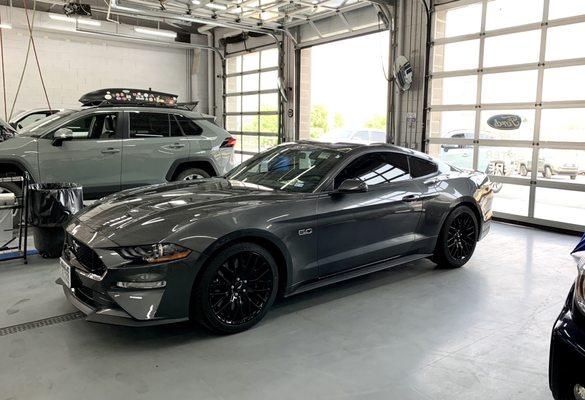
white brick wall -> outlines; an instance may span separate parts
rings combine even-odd
[[[187,101],[187,50],[89,38],[75,33],[68,33],[37,31],[34,36],[41,66],[52,108],[71,107],[79,107],[78,99],[86,92],[107,87],[151,88],[160,91],[179,94],[179,101]],[[2,31],[3,35],[8,114],[12,105],[25,58],[28,42],[28,31],[24,29],[26,22],[22,11],[16,8],[13,12],[12,22],[14,29]],[[41,84],[32,50],[31,50],[25,76],[15,108],[15,112],[26,109],[46,106]],[[4,105],[0,80],[0,117],[4,119]],[[206,77],[206,64],[202,64],[198,70]],[[2,6],[2,18],[6,21],[6,9]],[[194,93],[195,100],[199,97],[199,93]]]

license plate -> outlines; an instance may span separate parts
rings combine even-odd
[[[62,259],[60,259],[60,275],[61,279],[68,288],[72,287],[71,286],[71,266],[68,264]]]

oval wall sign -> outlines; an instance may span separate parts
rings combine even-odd
[[[519,129],[521,123],[521,119],[518,115],[508,114],[498,114],[500,115],[495,115],[491,117],[487,120],[487,124],[491,127],[495,129],[502,130],[512,130]]]

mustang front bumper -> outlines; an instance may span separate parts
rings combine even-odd
[[[580,315],[574,315],[572,309],[573,291],[571,291],[569,298],[555,324],[552,333],[550,350],[549,373],[549,385],[555,399],[558,400],[575,400],[574,389],[577,384],[585,386],[585,326],[582,321],[584,317]]]
[[[61,284],[66,296],[73,305],[85,314],[88,321],[131,326],[154,325],[186,321],[189,317],[189,308],[192,285],[196,274],[196,260],[199,255],[194,253],[185,259],[160,264],[140,265],[127,264],[111,268],[107,266],[101,274],[80,262],[71,252],[65,252],[61,261],[70,267],[70,283],[64,282],[63,278],[59,278],[56,283]],[[138,282],[143,276],[155,276],[158,280],[166,282],[162,288],[140,289],[119,287],[118,282]],[[95,249],[97,255],[101,250]],[[112,250],[104,250],[111,254]],[[100,255],[100,259],[108,258]]]

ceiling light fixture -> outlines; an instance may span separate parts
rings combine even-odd
[[[201,3],[201,1],[199,0],[191,0],[191,3],[195,5],[200,5]]]
[[[235,7],[228,10],[229,13],[235,14],[239,14],[243,13],[243,11],[242,7],[238,5],[238,6]]]
[[[222,10],[222,11],[227,9],[227,6],[226,6],[222,4],[212,2],[208,2],[210,3],[205,4],[206,7],[217,10]]]
[[[59,14],[49,14],[49,19],[65,22],[69,22],[76,23],[76,22],[81,25],[96,26],[101,26],[101,22],[96,20],[83,18],[74,18]]]
[[[12,29],[12,25],[8,23],[0,23],[0,29]]]
[[[177,33],[172,31],[153,29],[146,28],[140,27],[134,27],[134,31],[137,33],[156,36],[164,37],[169,38],[173,38],[173,39],[177,37]]]

